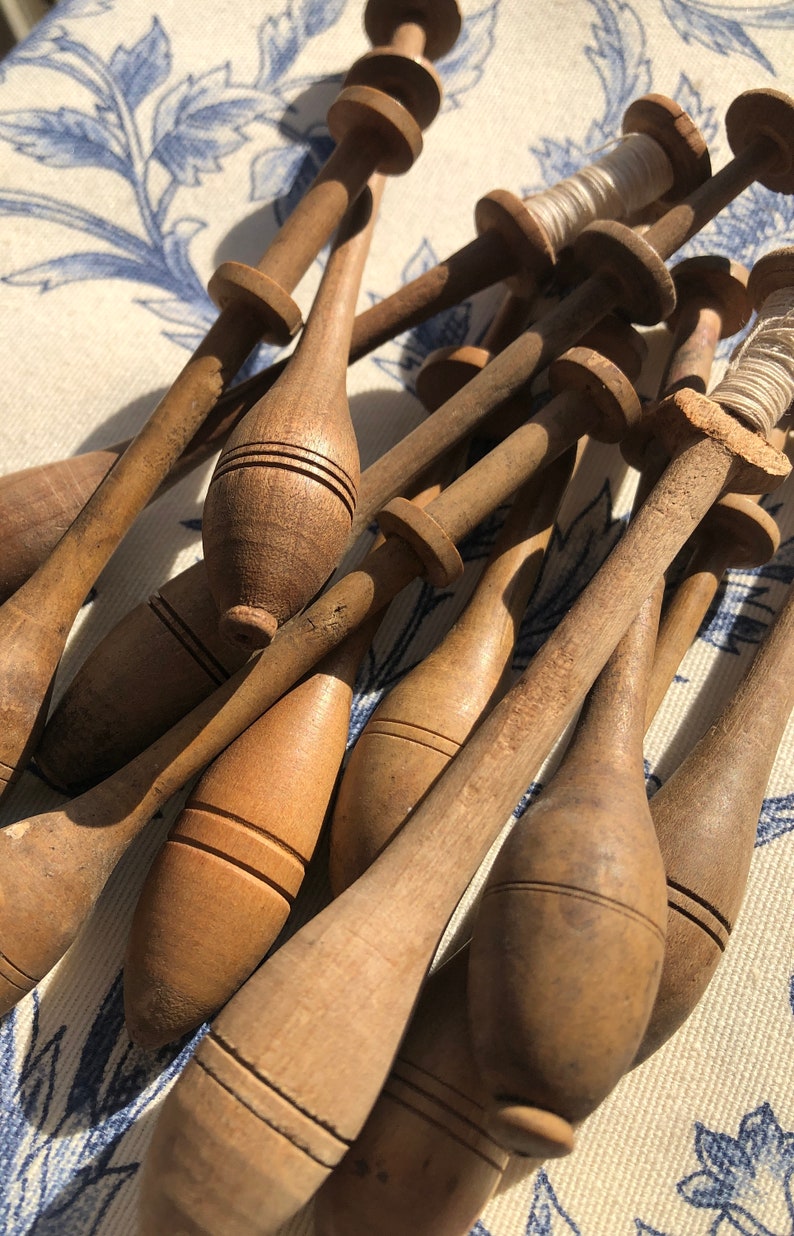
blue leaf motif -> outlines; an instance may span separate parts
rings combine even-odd
[[[291,11],[288,9],[277,16],[268,17],[260,26],[258,35],[260,55],[260,65],[255,84],[261,89],[265,89],[285,73],[291,66],[302,48],[298,28]]]
[[[451,109],[462,107],[462,95],[476,86],[482,78],[485,64],[494,47],[495,28],[498,16],[498,0],[475,12],[467,12],[459,39],[449,53],[437,63],[441,77],[450,82],[444,101],[444,108]]]
[[[251,163],[251,201],[271,201],[284,191],[297,175],[306,156],[305,149],[291,147],[269,149],[258,155]]]
[[[344,8],[345,0],[298,0],[295,10],[304,32],[307,37],[313,37],[321,33],[337,22]]]
[[[694,3],[689,0],[662,0],[662,7],[668,19],[685,43],[698,43],[722,56],[744,55],[757,61],[767,72],[774,73],[774,68],[760,49],[747,34],[742,23],[733,16],[729,17],[720,11],[721,6]],[[789,5],[784,8],[766,10],[766,21],[760,22],[753,20],[753,9],[745,9],[743,14],[749,23],[773,25],[770,19],[774,11],[780,16],[775,24],[783,26],[789,23],[793,16]]]
[[[130,174],[123,150],[119,149],[118,138],[112,127],[97,118],[71,108],[62,107],[56,111],[26,111],[0,114],[0,137],[10,142],[18,152],[27,155],[48,166],[57,167],[100,166],[117,172],[126,177]]]
[[[5,277],[4,282],[17,286],[39,286],[42,293],[72,282],[112,278],[129,280],[133,282],[148,281],[153,273],[149,266],[120,255],[97,252],[87,252],[57,258],[19,271]]]
[[[646,54],[644,27],[637,13],[630,4],[617,0],[590,0],[596,12],[596,19],[590,27],[595,43],[585,48],[585,55],[601,79],[606,105],[606,111],[598,127],[606,133],[619,133],[623,109],[630,98],[647,93],[650,89],[651,79],[650,62]],[[587,145],[591,147],[596,143],[589,139]]]
[[[673,97],[694,120],[709,147],[715,143],[719,134],[720,126],[716,108],[705,104],[701,94],[695,87],[688,76],[682,73],[676,86]]]
[[[171,70],[171,56],[169,40],[159,20],[156,16],[149,31],[131,49],[120,45],[110,58],[109,67],[130,110],[134,111],[143,99],[165,82]]]
[[[719,1213],[711,1230],[716,1233],[723,1219],[732,1227],[748,1236],[789,1236],[794,1218],[791,1190],[792,1175],[794,1168],[794,1134],[783,1132],[769,1103],[763,1103],[760,1107],[746,1114],[741,1122],[737,1138],[710,1130],[696,1123],[695,1148],[703,1169],[678,1182],[677,1190],[686,1202],[697,1208],[715,1210]]]
[[[43,1211],[28,1230],[30,1236],[92,1236],[99,1231],[99,1226],[116,1196],[127,1183],[132,1181],[138,1169],[138,1164],[123,1165],[115,1167],[106,1165],[110,1154],[103,1154],[98,1160],[83,1167],[75,1174],[57,1200]],[[110,1153],[116,1148],[111,1146]]]
[[[234,84],[230,81],[231,69],[228,63],[195,78],[190,75],[166,94],[159,103],[155,117],[152,157],[161,162],[180,184],[190,186],[200,185],[202,174],[220,171],[221,158],[239,149],[248,138],[244,130],[261,112],[265,101],[260,93]]]
[[[526,1236],[561,1236],[565,1233],[581,1236],[580,1229],[561,1206],[545,1171],[541,1170],[536,1178],[531,1209],[526,1229]]]
[[[755,844],[756,848],[762,846],[781,837],[794,830],[794,793],[786,795],[769,797],[764,800],[759,820]]]
[[[189,245],[195,236],[206,227],[206,223],[199,219],[184,217],[176,222],[173,227],[163,233],[162,239],[163,255],[174,280],[174,290],[186,300],[197,299],[209,303],[209,297],[204,286],[197,275],[188,253]]]

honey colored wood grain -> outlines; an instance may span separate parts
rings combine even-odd
[[[212,594],[219,609],[221,636],[250,650],[269,641],[279,624],[303,606],[318,591],[336,565],[349,538],[359,479],[358,450],[346,396],[346,371],[350,332],[361,278],[384,181],[379,175],[371,184],[373,201],[353,208],[328,261],[322,281],[298,347],[278,382],[232,431],[218,461],[205,500],[202,524],[205,564]]]
[[[466,1005],[466,950],[446,962],[427,982],[386,1083],[359,1136],[318,1193],[315,1205],[316,1236],[403,1236],[466,1236],[497,1186],[510,1156],[493,1139],[486,1125],[484,1093],[471,1052]]]
[[[331,826],[329,868],[332,889],[336,895],[362,873],[403,824],[502,692],[520,622],[530,593],[536,581],[558,508],[573,470],[575,451],[570,449],[516,496],[513,507],[468,606],[444,640],[384,698],[360,735],[341,781]]]

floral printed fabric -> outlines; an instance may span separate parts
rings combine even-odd
[[[134,430],[214,317],[205,283],[222,259],[255,260],[331,148],[323,118],[347,65],[366,49],[359,4],[348,0],[272,0],[266,5],[61,0],[53,14],[0,66],[0,309],[6,413],[0,428],[4,472],[117,441]],[[581,1131],[576,1154],[526,1178],[516,1163],[474,1230],[480,1236],[707,1236],[791,1236],[794,1231],[794,954],[790,913],[794,873],[794,777],[791,733],[781,748],[764,805],[745,905],[723,963],[704,1001],[678,1036],[618,1089]],[[729,158],[722,117],[735,93],[758,85],[793,90],[794,11],[788,3],[706,3],[702,0],[586,0],[528,5],[521,0],[464,0],[464,36],[440,66],[447,97],[415,170],[388,187],[361,298],[372,301],[471,239],[473,203],[499,185],[525,195],[574,171],[617,135],[626,105],[645,91],[670,93],[690,111],[709,141],[715,168]],[[0,1227],[12,1236],[130,1236],[135,1230],[136,1177],[162,1093],[190,1054],[191,1042],[152,1057],[131,1047],[124,1033],[119,972],[135,890],[179,803],[172,805],[118,867],[92,919],[63,963],[0,1027],[2,1101]],[[664,781],[735,684],[794,578],[794,504],[789,483],[764,503],[781,523],[781,549],[771,565],[730,574],[647,739],[650,786]],[[197,557],[206,469],[184,481],[144,515],[91,593],[70,642],[56,689],[59,693],[91,647],[131,606]],[[613,456],[602,450],[566,500],[542,579],[522,631],[515,664],[523,666],[620,535],[630,488]],[[501,294],[483,294],[386,346],[350,371],[351,405],[367,463],[417,419],[413,376],[430,349],[480,337]],[[417,586],[390,617],[359,681],[353,722],[357,733],[382,693],[429,648],[463,602],[451,594]],[[755,185],[688,247],[688,252],[721,251],[746,263],[794,238],[794,202]],[[0,817],[5,824],[49,808],[61,800],[30,770]],[[484,558],[499,521],[491,519],[464,547],[468,561]],[[306,310],[321,270],[317,263],[296,295]],[[305,1214],[288,1226],[293,1236],[311,1230]],[[304,913],[323,895],[309,894]]]

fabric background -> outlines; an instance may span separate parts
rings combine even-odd
[[[0,306],[5,414],[0,425],[0,466],[7,472],[119,440],[137,427],[214,316],[204,288],[215,266],[227,257],[253,262],[329,147],[323,117],[347,66],[366,49],[359,3],[343,0],[188,3],[183,0],[64,0],[0,68]],[[582,1130],[575,1155],[524,1179],[518,1166],[475,1228],[479,1236],[626,1236],[787,1235],[794,1233],[794,967],[791,896],[794,867],[794,775],[790,730],[769,783],[745,905],[718,976],[688,1025],[656,1057],[624,1082]],[[742,89],[767,85],[791,91],[794,11],[789,3],[707,3],[703,0],[464,1],[464,37],[441,65],[447,98],[415,169],[388,186],[360,298],[363,306],[471,239],[474,202],[499,185],[525,194],[576,170],[617,134],[628,102],[649,89],[673,95],[689,110],[709,140],[715,168],[730,157],[722,122],[728,102]],[[1,1026],[0,1229],[14,1236],[130,1236],[135,1230],[136,1175],[163,1094],[192,1049],[148,1055],[131,1047],[124,1032],[119,973],[129,918],[145,868],[182,802],[180,796],[124,859],[77,943],[59,967]],[[781,520],[782,546],[774,562],[753,572],[731,572],[647,739],[649,776],[663,782],[730,692],[794,577],[794,505],[790,483],[764,503]],[[93,645],[131,606],[200,555],[200,517],[209,466],[182,482],[142,516],[84,606],[59,673],[58,693]],[[611,454],[601,450],[565,502],[555,543],[522,632],[516,665],[522,665],[620,534],[633,481]],[[439,345],[479,338],[501,294],[494,290],[386,346],[350,371],[350,398],[365,465],[417,420],[412,377],[425,354]],[[463,600],[416,586],[394,606],[360,678],[354,721],[356,733],[382,693],[429,648]],[[792,201],[753,187],[687,249],[720,251],[747,263],[794,238]],[[0,815],[4,824],[50,808],[61,800],[30,770]],[[465,547],[474,571],[495,532],[493,521]],[[306,311],[321,270],[317,262],[296,294]],[[304,916],[326,896],[319,876],[302,899]],[[311,1231],[306,1214],[284,1229],[294,1236]]]

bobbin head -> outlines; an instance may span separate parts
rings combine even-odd
[[[366,85],[382,91],[397,98],[408,110],[423,131],[434,120],[441,106],[443,91],[441,80],[429,61],[424,57],[412,57],[404,55],[388,47],[376,47],[359,58],[351,67],[344,79],[343,86]]]
[[[598,409],[601,419],[598,428],[590,432],[598,441],[617,442],[639,423],[641,415],[641,405],[632,385],[624,373],[611,360],[588,348],[577,347],[569,350],[549,366],[549,384],[554,395],[575,391],[585,395]]]
[[[364,15],[364,26],[370,41],[375,45],[386,45],[391,43],[395,31],[400,25],[409,23],[421,25],[425,32],[425,44],[424,53],[430,60],[437,60],[443,56],[453,47],[459,36],[462,23],[461,12],[456,0],[368,0]]]
[[[624,134],[641,133],[650,137],[661,146],[671,165],[673,183],[660,200],[664,202],[675,202],[685,197],[707,180],[711,173],[710,159],[705,140],[692,119],[674,100],[660,94],[648,94],[634,101],[624,113],[622,128]]]
[[[678,263],[671,271],[678,303],[666,322],[672,330],[677,326],[683,307],[693,302],[713,306],[721,318],[720,338],[730,337],[746,325],[752,313],[753,306],[748,289],[749,272],[746,267],[722,255],[711,254],[697,256]]]
[[[536,289],[538,278],[545,278],[551,271],[556,258],[547,232],[519,197],[508,190],[497,189],[487,194],[477,202],[475,209],[475,224],[479,235],[489,232],[497,233],[513,256],[518,273],[505,281],[508,288],[520,296]]]
[[[754,306],[759,310],[770,295],[783,289],[794,287],[794,245],[774,250],[755,262],[749,277],[748,284],[748,292]]]
[[[700,527],[718,542],[728,544],[731,550],[730,567],[735,568],[754,568],[770,560],[779,549],[780,535],[776,522],[756,501],[742,494],[729,493],[723,496],[709,511],[701,522]]]
[[[777,148],[777,157],[773,163],[762,168],[755,178],[763,185],[773,191],[789,194],[794,193],[794,99],[780,91],[768,89],[760,89],[743,92],[730,105],[726,113],[725,126],[731,149],[738,157],[756,138],[765,137],[771,140]]]
[[[614,221],[596,221],[583,230],[574,243],[574,253],[589,272],[610,279],[618,290],[620,308],[634,321],[644,325],[653,325],[669,316],[675,307],[675,291],[671,275],[656,250],[629,227]]]
[[[382,147],[382,153],[379,157],[377,170],[391,176],[407,172],[423,149],[421,130],[409,111],[394,98],[370,86],[351,86],[342,90],[330,107],[327,116],[328,127],[335,142],[340,143],[348,133],[367,129],[375,132]]]
[[[612,361],[632,383],[636,382],[648,353],[648,346],[643,336],[624,319],[615,314],[607,314],[584,334],[577,342],[577,346],[593,350]]]
[[[467,345],[460,347],[451,347],[434,350],[424,361],[416,376],[415,385],[416,392],[424,407],[429,411],[435,411],[454,395],[469,381],[484,368],[491,358],[491,353],[484,348]]]

